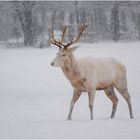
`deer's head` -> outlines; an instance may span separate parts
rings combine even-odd
[[[73,53],[76,49],[78,47],[72,47],[70,46],[77,42],[80,38],[80,37],[87,26],[87,25],[82,24],[80,27],[80,31],[76,38],[74,39],[73,40],[73,36],[70,42],[66,44],[62,43],[64,42],[64,38],[67,28],[66,26],[63,26],[62,31],[62,35],[60,40],[56,40],[54,37],[54,32],[52,32],[52,39],[51,43],[58,47],[59,49],[58,53],[57,53],[55,58],[52,62],[51,64],[52,66],[63,67],[65,64],[70,62],[73,55]]]

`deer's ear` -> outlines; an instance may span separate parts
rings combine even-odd
[[[79,49],[79,46],[75,46],[75,47],[70,48],[70,51],[74,52],[78,47]]]

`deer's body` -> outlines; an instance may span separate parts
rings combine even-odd
[[[76,42],[77,41],[84,30],[84,26],[81,26],[81,31],[75,41],[72,40],[71,42],[66,45],[62,44],[64,37],[66,29],[67,28],[64,28],[61,41],[57,41],[54,39],[54,35],[52,33],[53,41],[52,43],[60,48],[55,59],[52,61],[51,65],[61,67],[62,70],[67,78],[71,83],[73,87],[73,96],[71,102],[70,109],[67,120],[71,120],[72,113],[75,102],[77,101],[83,91],[88,93],[90,114],[91,120],[93,119],[93,106],[95,95],[96,90],[104,90],[105,93],[112,103],[112,109],[111,118],[114,118],[117,107],[118,99],[116,95],[115,94],[114,89],[115,87],[126,101],[127,102],[130,114],[130,118],[133,118],[133,114],[132,110],[131,101],[128,91],[127,87],[126,72],[125,66],[120,62],[114,58],[96,58],[88,57],[82,58],[78,60],[75,58],[73,52],[75,51],[76,47],[70,48],[69,46]],[[61,47],[63,46],[64,48]]]
[[[87,58],[82,58],[78,60],[77,60],[74,58],[72,58],[74,62],[75,63],[69,64],[67,63],[62,69],[64,73],[71,83],[73,87],[74,88],[75,88],[82,91],[83,92],[87,92],[91,90],[91,89],[102,90],[100,89],[105,89],[111,86],[115,86],[119,80],[119,79],[124,78],[124,83],[126,87],[127,84],[125,79],[126,77],[126,73],[125,66],[114,58],[99,58],[85,57]]]

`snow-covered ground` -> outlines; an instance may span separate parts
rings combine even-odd
[[[116,92],[119,99],[118,108],[114,119],[109,118],[111,113],[112,105],[109,99],[105,95],[103,91],[97,91],[94,106],[94,121],[90,120],[88,104],[88,98],[86,92],[82,95],[76,104],[74,109],[72,121],[67,121],[66,118],[69,110],[69,106],[72,95],[72,87],[63,74],[61,69],[52,67],[50,65],[51,60],[54,58],[58,48],[38,49],[27,48],[13,49],[0,49],[0,138],[140,138],[140,43],[103,43],[101,44],[81,44],[81,47],[74,54],[79,58],[86,56],[101,57],[116,57],[126,65],[128,81],[128,88],[131,96],[134,114],[135,118],[133,120],[129,118],[128,108],[125,100],[121,97],[117,91]]]

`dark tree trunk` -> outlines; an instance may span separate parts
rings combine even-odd
[[[34,43],[34,36],[32,30],[32,23],[33,25],[32,20],[32,11],[28,10],[30,11],[24,11],[25,19],[25,23],[24,27],[25,25],[24,30],[24,45],[27,46],[32,46]]]
[[[119,20],[119,2],[114,2],[114,5],[111,12],[111,26],[112,38],[114,41],[118,41],[119,39],[120,33],[119,29],[120,31],[119,27],[120,29],[119,25],[120,27],[119,23],[120,25]]]
[[[35,42],[35,35],[36,37],[35,30],[35,23],[33,21],[33,15],[32,10],[34,3],[31,1],[25,1],[21,2],[17,2],[16,5],[17,9],[16,10],[19,20],[21,24],[22,30],[24,37],[24,45],[27,46],[33,46]]]
[[[137,15],[137,19],[138,31],[138,38],[140,41],[140,14]]]
[[[76,17],[76,21],[78,25],[79,23],[79,14],[78,5],[78,1],[75,1],[75,7]]]

